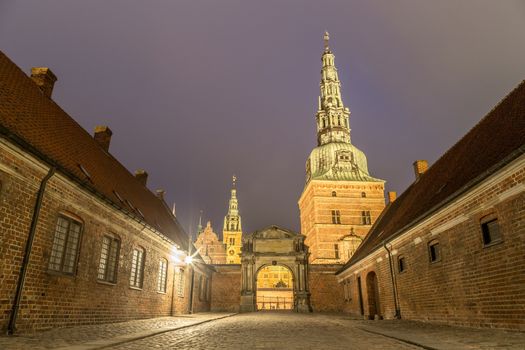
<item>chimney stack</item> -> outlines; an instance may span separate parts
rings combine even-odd
[[[428,162],[425,160],[416,160],[413,164],[416,180],[418,180],[421,176],[421,175],[427,171],[428,167]]]
[[[139,169],[135,171],[135,176],[138,181],[143,185],[146,186],[147,182],[148,174],[145,170],[141,169]]]
[[[163,189],[157,189],[156,192],[156,194],[159,199],[164,200],[165,192],[167,192]]]
[[[389,203],[391,203],[395,201],[397,197],[397,193],[394,191],[389,191],[388,194]]]
[[[107,152],[109,151],[110,141],[111,141],[112,131],[106,126],[96,126],[95,129],[94,134],[94,138],[97,143]]]
[[[57,80],[57,78],[48,67],[32,67],[31,70],[31,78],[40,89],[46,97],[51,98],[52,93],[54,84]]]

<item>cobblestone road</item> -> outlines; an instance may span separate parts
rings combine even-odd
[[[525,349],[525,333],[488,329],[476,329],[447,326],[399,320],[385,321],[365,321],[338,314],[334,315],[320,314],[300,314],[289,312],[261,312],[235,315],[206,313],[177,317],[168,317],[111,324],[75,327],[59,329],[14,337],[0,337],[0,350],[24,350],[56,349],[87,350],[106,348],[122,350],[165,349],[250,349],[314,349],[318,350],[331,349],[519,349]]]
[[[300,314],[288,312],[282,313],[275,312],[271,313],[261,312],[257,313],[243,314],[172,332],[170,332],[111,348],[122,350],[165,349],[191,349],[195,350],[208,349],[313,349],[319,350],[324,349],[422,349],[419,347],[410,345],[393,339],[371,334],[352,326],[348,319],[344,319],[340,316],[313,314]]]

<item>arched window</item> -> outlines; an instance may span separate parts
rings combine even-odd
[[[136,288],[142,288],[143,284],[144,263],[145,259],[145,249],[141,247],[137,247],[133,249],[132,255],[132,259],[130,279],[130,286]]]
[[[101,252],[98,271],[98,280],[112,283],[116,283],[117,274],[118,266],[118,261],[120,246],[120,239],[116,236],[112,234],[105,234],[102,239],[102,243]]]
[[[159,271],[157,283],[157,291],[161,293],[166,293],[167,277],[167,273],[168,263],[167,259],[163,258],[162,257],[159,261]]]
[[[365,225],[370,225],[371,223],[371,216],[370,211],[362,211],[362,224]]]
[[[336,191],[332,191],[331,195],[332,197],[336,197],[337,195]]]
[[[361,192],[361,196],[362,198],[366,198],[366,192]]]
[[[74,275],[76,271],[77,262],[82,228],[82,224],[78,221],[66,215],[60,215],[57,221],[48,268],[51,270],[67,274]]]

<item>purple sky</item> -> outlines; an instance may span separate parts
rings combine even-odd
[[[238,197],[245,233],[273,224],[299,230],[297,201],[304,186],[304,164],[312,148],[316,146],[314,118],[317,102],[323,30],[331,32],[331,43],[342,84],[343,101],[351,109],[352,142],[367,154],[371,175],[387,180],[386,189],[401,192],[413,181],[412,161],[426,158],[432,164],[525,77],[525,1],[351,1],[215,0],[201,1],[71,1],[67,0],[23,1],[0,0],[0,49],[28,73],[31,66],[49,66],[58,77],[53,98],[90,133],[96,124],[109,125],[114,133],[110,150],[130,171],[144,167],[149,173],[149,188],[166,188],[168,201],[177,203],[177,217],[186,228],[194,232],[200,209],[204,210],[204,220],[210,219],[217,233],[222,232],[222,217],[226,214],[232,173],[238,176]]]

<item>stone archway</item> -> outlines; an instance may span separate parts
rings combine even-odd
[[[268,266],[283,266],[291,271],[293,284],[292,290],[293,294],[293,306],[291,309],[297,312],[311,312],[312,310],[310,303],[310,294],[308,286],[308,249],[304,244],[305,236],[286,229],[280,228],[276,226],[270,226],[264,229],[259,230],[243,238],[243,244],[241,256],[241,289],[240,312],[249,312],[257,310],[257,275],[260,270]]]
[[[280,264],[274,265],[264,265],[259,268],[255,274],[256,280],[256,310],[293,310],[294,306],[294,277],[293,272],[288,266]]]

